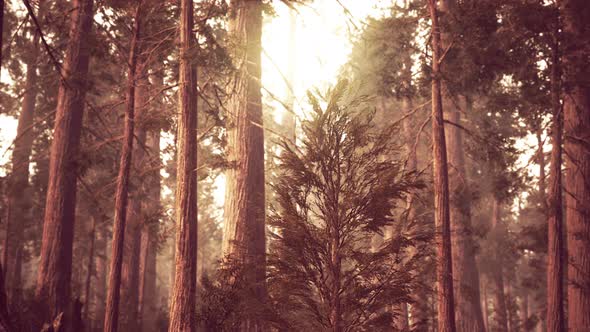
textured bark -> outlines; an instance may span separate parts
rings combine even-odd
[[[549,189],[547,205],[548,209],[548,246],[547,269],[547,321],[548,331],[552,332],[565,331],[564,307],[564,289],[563,285],[564,269],[563,218],[562,195],[562,177],[561,173],[562,155],[562,138],[563,126],[562,111],[560,102],[559,63],[558,43],[555,39],[552,51],[551,87],[553,115],[551,131],[552,146]]]
[[[471,210],[471,193],[469,189],[465,158],[465,148],[463,142],[463,130],[454,125],[450,125],[445,128],[449,169],[450,213],[451,226],[452,254],[457,330],[461,332],[469,332],[486,331],[480,306],[479,271],[476,260],[476,248],[472,235]],[[442,99],[445,119],[454,124],[462,125],[462,112],[458,104],[462,104],[463,109],[468,113],[472,107],[471,97],[466,96],[459,98],[452,98],[444,80],[441,82],[443,93]],[[440,4],[440,10],[443,15],[442,19],[451,16],[456,4],[456,0],[442,0]],[[449,33],[441,31],[441,48],[446,50],[450,46],[452,38]]]
[[[432,103],[432,132],[433,150],[434,200],[436,255],[437,259],[436,264],[437,294],[438,332],[456,332],[454,306],[453,283],[450,230],[449,193],[448,171],[441,90],[440,63],[439,63],[441,47],[441,32],[438,22],[436,0],[429,0],[428,4],[432,24]]]
[[[520,305],[520,312],[521,316],[520,318],[521,322],[521,326],[525,325],[528,320],[529,312],[529,298],[528,293],[526,293],[522,295],[522,297]],[[524,331],[524,326],[523,328]]]
[[[34,122],[35,102],[38,93],[37,80],[37,66],[39,51],[39,34],[35,32],[31,44],[31,51],[25,59],[27,67],[21,112],[18,119],[17,132],[12,155],[12,171],[10,179],[7,201],[9,213],[7,220],[7,230],[4,245],[4,255],[5,281],[7,289],[11,290],[10,298],[12,303],[18,303],[20,299],[20,294],[22,287],[22,280],[21,276],[24,228],[29,217],[27,213],[31,202],[25,197],[29,184],[29,161],[35,136],[35,132],[32,128]],[[43,14],[40,8],[38,15],[40,20]]]
[[[239,264],[246,274],[245,278],[248,288],[253,290],[253,296],[261,302],[266,298],[265,275],[266,266],[265,257],[265,184],[264,161],[264,133],[262,127],[262,110],[260,85],[261,69],[262,1],[233,0],[232,4],[233,14],[229,26],[230,32],[241,45],[236,52],[234,59],[237,71],[232,84],[231,99],[229,103],[227,156],[231,166],[226,173],[225,222],[223,240],[223,254]],[[255,330],[261,328],[260,322],[250,321],[243,322],[243,330]]]
[[[142,203],[146,198],[146,187],[142,184],[145,177],[143,173],[146,164],[145,159],[146,140],[147,134],[145,125],[147,94],[148,82],[143,71],[138,71],[136,75],[135,100],[135,129],[134,133],[137,143],[134,147],[132,168],[134,172],[131,176],[132,189],[129,195],[129,202],[127,208],[127,224],[125,228],[125,236],[121,283],[121,299],[122,307],[127,308],[121,313],[120,325],[121,329],[127,331],[139,330],[141,325],[139,314],[140,294],[142,287],[141,254],[142,236],[145,219],[145,214],[142,208]],[[137,68],[145,68],[143,61]]]
[[[93,12],[93,0],[75,0],[73,4],[68,44],[59,88],[57,108],[50,155],[49,179],[45,209],[43,233],[35,296],[44,311],[38,316],[45,321],[52,320],[59,312],[65,312],[70,301],[70,288],[72,264],[72,254],[75,212],[77,172],[77,161],[84,108],[89,57],[88,37],[91,31]],[[64,321],[69,325],[67,313]]]
[[[567,172],[565,180],[568,257],[568,323],[570,331],[582,331],[587,329],[590,324],[590,83],[587,79],[590,75],[590,42],[588,38],[590,31],[590,8],[585,0],[561,0],[560,5],[560,11],[563,24],[564,42],[562,62],[564,75],[564,153]]]
[[[176,214],[176,235],[175,280],[171,302],[169,331],[196,331],[195,307],[196,295],[197,239],[197,180],[196,176],[197,160],[197,102],[196,88],[197,82],[196,71],[191,56],[195,44],[192,32],[193,26],[193,0],[181,0],[180,27],[180,58],[179,81],[179,112],[177,142],[177,165]]]
[[[493,272],[493,283],[495,287],[494,300],[494,304],[495,318],[497,326],[500,331],[508,331],[508,324],[506,300],[504,289],[504,279],[502,257],[495,253],[494,261],[495,259],[496,266]],[[503,231],[501,229],[500,216],[501,208],[497,198],[493,198],[492,216],[491,227],[492,225],[492,230],[495,234],[499,234]]]
[[[157,255],[159,226],[158,227],[161,210],[160,194],[161,190],[160,170],[161,166],[160,155],[160,129],[158,128],[147,133],[146,147],[149,152],[149,165],[151,171],[147,175],[147,199],[144,203],[143,208],[148,217],[148,223],[144,225],[142,232],[142,253],[146,250],[145,271],[143,285],[140,289],[140,309],[139,313],[142,324],[142,331],[148,332],[156,330],[156,320],[159,309],[159,301],[156,282],[157,272]],[[156,75],[151,86],[155,92],[161,91],[163,84],[163,75]],[[161,112],[162,104],[162,98],[158,98],[152,110],[155,114]]]
[[[453,270],[456,310],[457,330],[462,332],[485,331],[480,305],[479,278],[479,272],[476,260],[476,247],[472,237],[471,212],[471,194],[467,181],[468,176],[466,170],[462,129],[452,125],[445,128],[448,158],[451,166],[449,172],[451,232],[452,245]],[[450,96],[444,96],[443,103],[445,107],[445,119],[456,124],[461,124],[461,111],[454,108]],[[465,96],[465,110],[471,109],[471,100]]]
[[[124,245],[125,245],[125,231],[127,219],[127,210],[130,172],[133,153],[135,106],[135,96],[137,57],[137,50],[140,37],[141,8],[142,6],[141,0],[138,0],[136,5],[134,17],[134,24],[129,55],[128,82],[126,97],[126,105],[124,131],[115,198],[115,205],[112,246],[108,288],[107,293],[107,299],[105,312],[104,329],[105,332],[114,332],[118,331],[120,292]],[[134,310],[131,308],[126,308],[126,310]]]

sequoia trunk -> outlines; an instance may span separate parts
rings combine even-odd
[[[175,211],[176,209],[176,240],[175,263],[175,279],[170,308],[169,332],[184,331],[196,331],[195,303],[196,298],[197,246],[197,179],[196,175],[197,161],[197,101],[196,89],[197,79],[193,61],[190,57],[195,46],[193,34],[193,0],[181,0],[180,27],[180,57],[179,80],[179,110],[177,140],[177,182]]]
[[[40,318],[46,321],[67,310],[70,299],[70,288],[72,265],[72,254],[75,212],[77,173],[77,161],[84,109],[89,58],[89,45],[93,14],[93,0],[75,0],[73,3],[68,44],[64,63],[61,69],[61,77],[50,156],[49,179],[45,208],[43,232],[35,295],[43,310]],[[69,317],[66,313],[66,325]]]
[[[432,28],[432,116],[433,165],[434,181],[434,201],[436,253],[436,270],[438,310],[438,332],[456,332],[455,324],[452,263],[451,250],[449,201],[448,171],[441,91],[440,62],[440,47],[441,32],[438,22],[438,16],[436,4],[436,0],[428,0]]]

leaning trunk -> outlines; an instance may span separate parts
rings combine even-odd
[[[133,149],[135,106],[135,89],[137,54],[137,47],[140,36],[140,18],[141,2],[138,2],[135,10],[133,34],[131,42],[129,57],[128,84],[126,98],[127,103],[125,117],[123,143],[120,160],[115,200],[115,207],[109,282],[105,313],[104,332],[118,332],[119,306],[121,279],[121,273],[123,260],[124,240],[127,215],[127,211],[129,180]]]
[[[450,233],[449,192],[448,179],[448,171],[441,91],[440,62],[440,29],[438,23],[438,15],[436,5],[436,0],[429,0],[429,8],[432,26],[432,123],[434,194],[435,233],[436,251],[436,270],[438,310],[438,332],[456,332],[455,324],[452,265]]]
[[[176,213],[176,243],[175,266],[175,280],[170,307],[170,332],[196,330],[195,308],[196,295],[197,239],[197,179],[196,175],[197,161],[197,128],[196,71],[190,57],[196,44],[193,39],[193,0],[181,0],[180,35],[179,101],[177,164]]]
[[[67,310],[70,299],[70,289],[76,194],[77,172],[77,159],[82,126],[85,99],[90,47],[88,43],[91,30],[93,14],[93,0],[77,0],[73,2],[74,10],[71,15],[70,34],[65,60],[61,71],[62,79],[60,83],[50,156],[49,179],[45,208],[43,233],[36,287],[36,299],[41,306],[42,313],[39,317],[45,321],[51,320],[62,311],[66,314],[66,325],[70,324]]]

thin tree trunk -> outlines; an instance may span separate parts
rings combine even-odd
[[[452,265],[450,231],[449,194],[448,171],[441,91],[440,62],[440,44],[441,32],[438,23],[438,15],[436,5],[436,0],[429,0],[429,8],[432,25],[432,122],[433,157],[434,189],[435,236],[437,257],[436,266],[436,275],[438,287],[437,293],[438,307],[438,332],[456,332],[455,324]]]
[[[559,2],[564,34],[562,58],[564,77],[564,128],[565,132],[564,145],[564,153],[567,172],[565,179],[568,257],[568,326],[571,331],[582,331],[587,329],[590,324],[590,240],[590,171],[590,83],[587,79],[590,75],[590,69],[588,65],[588,54],[590,54],[590,42],[588,38],[588,17],[590,17],[590,8],[585,0],[562,0]]]
[[[156,321],[159,303],[158,302],[156,278],[157,276],[157,243],[159,227],[158,228],[161,211],[160,194],[161,190],[160,171],[161,164],[160,157],[160,127],[147,133],[146,144],[150,157],[149,164],[152,171],[148,174],[147,183],[147,199],[144,203],[143,208],[148,217],[143,229],[146,239],[142,238],[143,243],[148,247],[142,247],[146,252],[145,280],[142,288],[140,288],[142,295],[140,310],[140,318],[143,323],[142,330],[146,332],[155,330]],[[155,79],[152,83],[153,91],[160,92],[163,85],[163,75],[155,75]],[[152,113],[156,114],[161,111],[162,103],[162,98],[159,98],[154,107],[150,108]]]
[[[7,299],[5,291],[4,271],[0,262],[0,331],[9,331],[10,327],[9,324],[7,308]],[[2,59],[3,61],[2,54],[3,44],[1,36],[3,36],[3,27],[4,5],[4,0],[0,0],[0,70],[1,72]],[[2,263],[6,263],[6,246],[4,246]],[[8,231],[7,234],[8,237]]]
[[[260,89],[261,67],[262,1],[233,0],[231,4],[234,12],[229,25],[230,32],[244,47],[239,47],[234,58],[237,69],[233,82],[229,107],[227,156],[231,165],[226,173],[225,222],[223,240],[223,255],[229,257],[240,266],[245,275],[246,287],[252,290],[254,299],[263,303],[266,298],[266,288],[265,284],[266,272],[265,197],[264,140],[261,93]],[[256,330],[262,328],[262,323],[255,319],[249,319],[243,322],[242,330]]]
[[[38,93],[37,82],[37,66],[39,50],[39,34],[35,33],[32,40],[30,53],[25,60],[27,64],[24,93],[22,101],[22,108],[19,116],[16,137],[12,157],[12,172],[9,185],[8,200],[9,217],[7,219],[7,231],[4,246],[4,255],[5,280],[7,288],[11,290],[11,303],[20,303],[20,294],[22,287],[21,269],[22,265],[22,249],[25,224],[28,219],[27,213],[30,203],[26,196],[29,185],[29,161],[36,132],[31,128],[34,122],[35,102]],[[37,16],[41,18],[42,14],[41,9]]]
[[[563,278],[564,276],[563,229],[562,186],[561,172],[562,156],[562,134],[563,130],[561,106],[560,99],[559,54],[556,28],[552,50],[551,87],[553,115],[552,130],[551,129],[552,146],[549,190],[547,203],[548,209],[548,246],[547,269],[547,325],[550,332],[565,331]]]
[[[133,149],[135,106],[135,95],[137,56],[137,50],[140,37],[141,7],[142,7],[141,0],[138,0],[136,5],[134,19],[134,25],[129,56],[128,81],[126,99],[127,103],[124,128],[123,144],[121,153],[115,200],[115,207],[111,258],[106,307],[105,311],[104,332],[114,332],[118,331],[120,289],[121,283],[121,274],[123,259],[124,241],[127,213],[129,175],[131,166]]]
[[[137,141],[133,151],[132,166],[134,173],[130,177],[134,189],[130,194],[127,209],[127,224],[125,230],[125,238],[121,282],[121,304],[127,309],[121,314],[120,325],[123,330],[135,331],[140,329],[141,324],[139,311],[140,303],[140,295],[142,287],[141,255],[142,237],[146,214],[142,207],[142,202],[146,197],[147,188],[143,183],[144,178],[146,139],[147,135],[145,123],[148,81],[143,70],[145,66],[143,59],[138,66],[140,70],[136,72],[135,103],[135,128],[134,135]],[[141,53],[141,46],[138,46],[138,53]]]
[[[176,233],[175,282],[171,302],[169,331],[196,331],[195,307],[196,295],[197,227],[197,179],[196,175],[197,161],[197,102],[196,87],[197,81],[196,72],[191,56],[195,45],[192,32],[193,26],[193,0],[181,0],[180,26],[180,58],[179,81],[179,106],[177,162],[176,217]]]
[[[60,83],[50,156],[49,179],[45,209],[43,233],[35,296],[42,307],[40,318],[44,321],[52,320],[59,313],[64,312],[66,325],[70,325],[69,316],[66,310],[70,301],[73,239],[75,215],[77,172],[77,161],[85,99],[90,47],[89,43],[93,14],[93,0],[75,0],[72,5],[74,9],[71,14],[70,35],[65,58],[61,73],[62,77]]]
[[[93,300],[93,322],[92,326],[99,327],[103,327],[103,320],[105,312],[107,270],[106,253],[107,246],[106,231],[103,224],[96,230],[96,233],[94,263],[95,269],[95,280],[94,287],[91,287],[91,291]],[[101,225],[103,223],[104,217],[101,215]]]
[[[496,316],[496,322],[500,331],[507,331],[508,329],[506,298],[504,290],[504,279],[502,258],[499,254],[495,254],[495,261],[496,265],[493,272],[493,282],[495,286],[494,309]],[[502,232],[500,221],[500,204],[497,198],[493,197],[492,218],[492,231],[498,234]]]
[[[87,273],[84,284],[84,315],[83,317],[84,321],[90,323],[90,294],[92,277],[94,268],[93,264],[95,252],[95,245],[96,223],[97,216],[93,214],[91,217],[92,221],[91,229],[88,235],[89,245],[88,259],[87,266]]]
[[[483,285],[483,291],[482,310],[484,322],[484,325],[487,331],[490,331],[489,322],[488,305],[487,288],[484,282]]]
[[[450,211],[454,289],[456,312],[457,330],[461,332],[476,332],[485,331],[480,304],[479,277],[479,271],[475,257],[477,250],[472,236],[471,209],[471,193],[469,189],[468,176],[466,169],[463,130],[455,125],[445,127],[448,161],[450,166],[449,171]],[[472,103],[470,96],[464,96],[455,100],[443,80],[441,84],[443,92],[442,99],[445,120],[449,121],[454,124],[462,124],[462,113],[460,108],[457,104],[462,103],[465,112],[471,111]],[[456,5],[456,0],[443,0],[439,3],[443,22],[452,15]],[[441,31],[441,48],[446,50],[451,44],[452,37],[445,31]]]

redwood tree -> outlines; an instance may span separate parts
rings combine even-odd
[[[552,60],[551,77],[552,117],[551,135],[552,145],[549,189],[547,201],[548,217],[547,296],[547,331],[556,332],[565,330],[564,303],[564,290],[563,286],[564,268],[563,219],[562,196],[562,178],[561,174],[562,158],[562,148],[563,120],[560,99],[559,54],[558,49],[557,26],[554,31],[552,50]]]
[[[43,307],[42,319],[47,319],[67,310],[70,299],[70,289],[76,194],[77,172],[77,161],[84,109],[89,58],[89,40],[88,36],[91,32],[93,13],[93,0],[74,0],[71,14],[70,31],[65,60],[61,69],[61,75],[50,156],[49,179],[45,209],[43,233],[36,288],[36,299]]]
[[[127,209],[129,185],[129,176],[131,165],[133,148],[134,132],[136,71],[137,63],[137,50],[140,37],[140,29],[142,1],[138,0],[136,4],[134,19],[134,24],[129,55],[128,69],[125,119],[123,141],[120,160],[115,200],[115,208],[111,259],[104,325],[104,331],[114,332],[118,331],[119,304],[124,241],[127,213]]]
[[[226,174],[225,219],[223,245],[223,253],[239,265],[246,274],[245,281],[254,292],[253,297],[262,302],[266,294],[265,285],[265,192],[264,149],[264,134],[262,126],[261,71],[262,1],[232,0],[232,15],[229,27],[230,33],[238,43],[234,56],[235,72],[228,109],[229,113],[227,121],[228,133],[227,155],[230,166]],[[258,322],[244,322],[244,329],[256,329]]]
[[[180,57],[179,80],[179,108],[177,142],[177,181],[175,210],[176,214],[175,278],[170,307],[170,316],[169,331],[196,331],[196,319],[195,314],[197,259],[197,163],[197,100],[196,87],[197,81],[196,72],[192,56],[196,46],[193,35],[193,0],[181,0],[180,21]]]
[[[438,22],[436,0],[429,0],[428,4],[431,19],[432,61],[432,114],[431,118],[432,124],[434,191],[435,239],[437,247],[436,252],[437,261],[436,265],[437,293],[438,306],[437,310],[438,316],[438,332],[455,332],[455,326],[452,263],[450,233],[449,192],[448,171],[441,91],[440,63],[441,57],[441,32]]]
[[[568,326],[571,331],[583,331],[590,326],[590,142],[590,82],[588,78],[590,74],[589,60],[590,48],[590,41],[588,37],[590,30],[590,8],[586,0],[561,0],[560,5],[560,12],[563,24],[563,39],[562,58],[564,78],[564,153],[567,170],[565,179],[567,232],[568,258]]]

